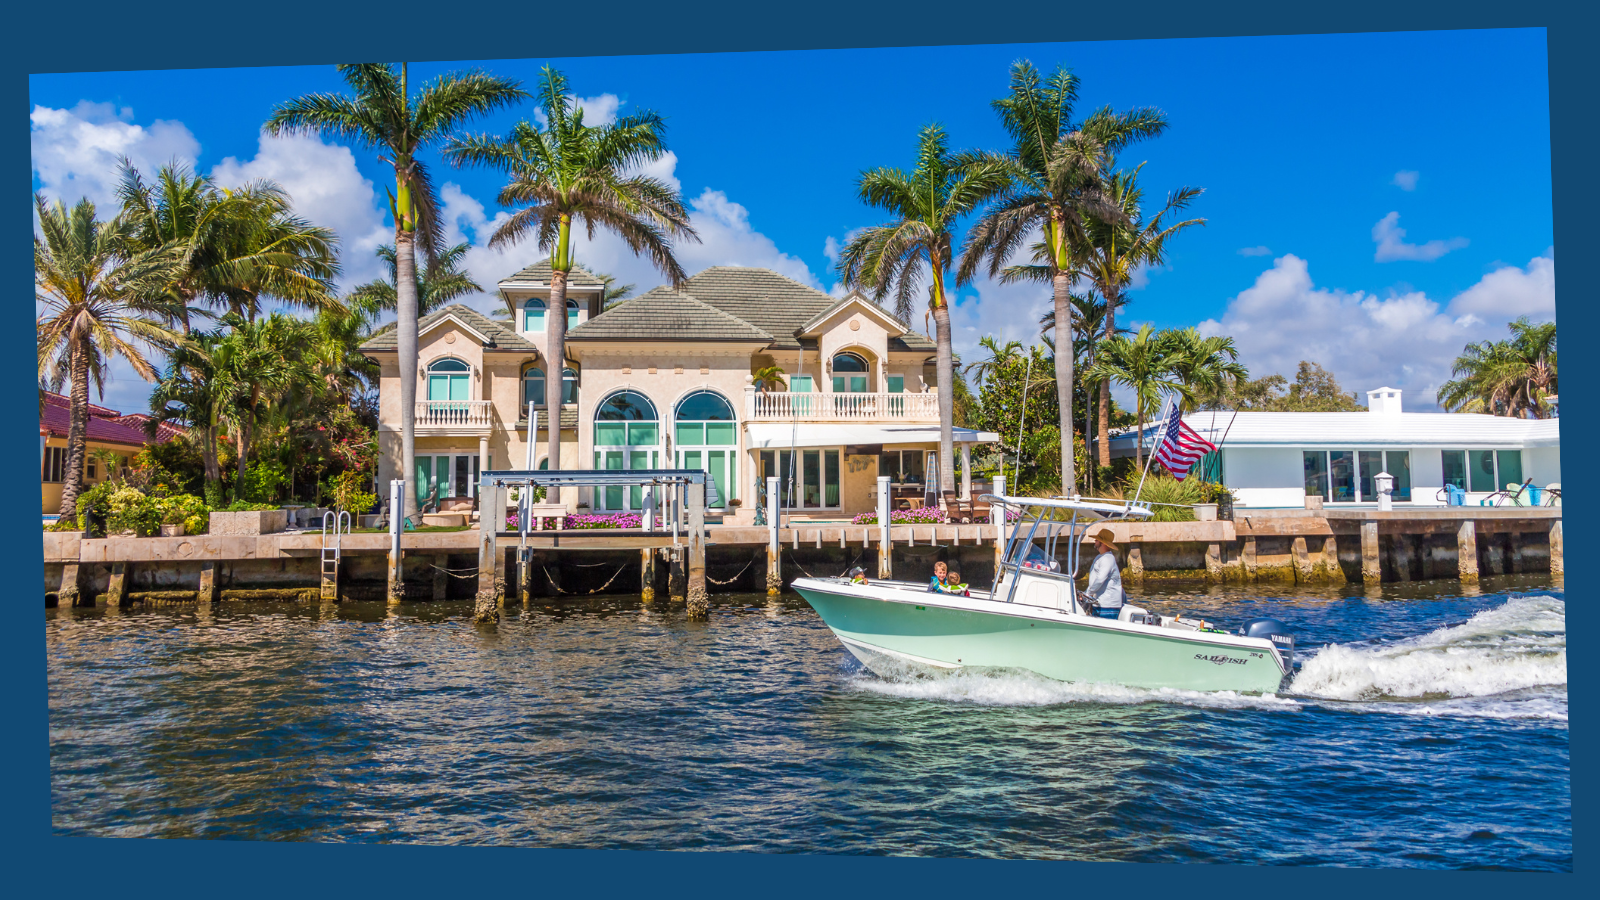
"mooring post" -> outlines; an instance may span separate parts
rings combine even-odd
[[[448,571],[449,559],[448,555],[437,555],[431,558],[432,574],[432,599],[436,601],[442,601],[447,600],[449,575]]]
[[[1364,520],[1360,527],[1363,584],[1374,585],[1381,583],[1381,562],[1378,523],[1374,520]]]
[[[132,563],[114,561],[111,565],[111,572],[107,595],[109,607],[120,607],[128,605],[127,592],[127,583],[131,576]]]
[[[1206,580],[1210,583],[1221,583],[1224,579],[1224,572],[1222,562],[1222,553],[1220,543],[1210,543],[1207,547],[1205,558],[1206,574]]]
[[[474,624],[496,623],[499,618],[499,603],[503,599],[504,589],[501,573],[502,559],[497,535],[504,515],[503,486],[491,483],[486,477],[480,487],[480,526],[478,572],[478,582],[473,619]]]
[[[1411,569],[1412,549],[1407,535],[1397,533],[1391,537],[1392,564],[1397,580],[1402,582],[1411,581]]]
[[[404,593],[402,566],[403,555],[402,542],[405,514],[404,479],[391,480],[389,515],[390,547],[388,557],[388,571],[386,597],[388,605],[397,605],[402,601]]]
[[[890,475],[877,477],[877,513],[879,536],[878,561],[878,578],[882,580],[892,579],[892,545],[890,541]]]
[[[777,596],[781,591],[782,582],[780,563],[779,527],[780,516],[779,477],[769,475],[766,479],[766,522],[768,530],[766,585],[768,596]]]
[[[1335,536],[1330,535],[1324,539],[1322,551],[1322,564],[1325,576],[1331,584],[1343,584],[1347,583],[1343,568],[1340,564],[1338,555],[1337,540]]]
[[[1564,574],[1563,549],[1562,519],[1555,519],[1549,531],[1549,544],[1550,570],[1551,574]]]
[[[645,604],[652,604],[655,598],[656,558],[656,548],[646,548],[641,550],[641,601]]]
[[[1131,534],[1129,540],[1126,553],[1127,569],[1131,581],[1135,583],[1142,583],[1144,576],[1144,567],[1142,559],[1142,534]],[[1073,573],[1074,578],[1077,573]]]
[[[220,581],[219,575],[220,563],[213,560],[206,560],[201,562],[199,580],[197,592],[197,602],[201,604],[210,604],[218,601],[220,597],[219,585]]]
[[[687,598],[687,580],[685,568],[685,560],[684,547],[680,544],[668,549],[668,592],[670,603],[685,602]]]
[[[1244,539],[1241,555],[1241,561],[1244,581],[1254,583],[1257,579],[1257,545],[1255,536],[1249,536]]]
[[[1475,521],[1466,518],[1459,527],[1457,536],[1458,550],[1458,576],[1462,582],[1479,582],[1479,574]]]
[[[1292,541],[1292,553],[1294,561],[1294,569],[1298,583],[1310,583],[1314,578],[1314,567],[1310,558],[1306,538],[1303,536],[1295,536]]]
[[[1501,539],[1501,534],[1496,531],[1490,530],[1485,535],[1485,561],[1490,575],[1502,575],[1506,572]]]
[[[705,525],[704,512],[706,496],[706,483],[700,482],[685,485],[688,498],[688,552],[687,593],[688,615],[690,619],[705,619],[708,614],[708,601],[705,579]]]

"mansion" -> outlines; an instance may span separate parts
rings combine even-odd
[[[495,320],[459,303],[437,310],[419,321],[415,449],[419,497],[471,497],[481,471],[526,467],[529,403],[536,409],[535,467],[551,467],[544,455],[552,418],[562,430],[560,469],[696,468],[708,472],[708,506],[735,521],[751,521],[769,475],[781,478],[783,508],[800,517],[835,520],[872,510],[875,479],[886,474],[897,497],[923,502],[937,499],[938,401],[934,381],[934,343],[858,293],[840,299],[761,268],[712,267],[677,287],[662,286],[602,310],[602,281],[578,267],[567,279],[567,355],[558,367],[545,357],[545,329],[550,310],[550,266],[546,260],[500,281],[498,291],[515,321]],[[393,326],[374,334],[361,350],[380,365],[379,485],[397,477],[401,461],[398,353]],[[562,491],[568,509],[604,512],[640,509],[641,489],[613,487]],[[973,444],[998,441],[997,435],[957,428],[956,451],[967,457]],[[771,366],[783,370],[778,381],[757,386],[755,373]]]

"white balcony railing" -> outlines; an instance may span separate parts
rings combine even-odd
[[[938,397],[936,393],[768,393],[752,392],[747,395],[747,415],[751,421],[938,421]]]
[[[415,421],[418,430],[488,430],[492,424],[491,401],[420,401],[416,402]]]

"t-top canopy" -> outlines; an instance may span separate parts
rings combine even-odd
[[[1153,513],[1149,507],[1132,503],[1107,500],[1087,500],[1075,498],[1044,498],[1001,496],[990,494],[983,494],[979,499],[995,504],[1019,507],[1038,507],[1090,512],[1106,517],[1150,517]]]

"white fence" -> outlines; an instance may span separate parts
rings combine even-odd
[[[756,393],[750,394],[747,416],[752,421],[857,421],[861,420],[938,421],[938,397],[936,393]]]
[[[492,423],[491,401],[481,400],[477,401],[420,401],[416,402],[415,421],[417,429],[488,429]]]

